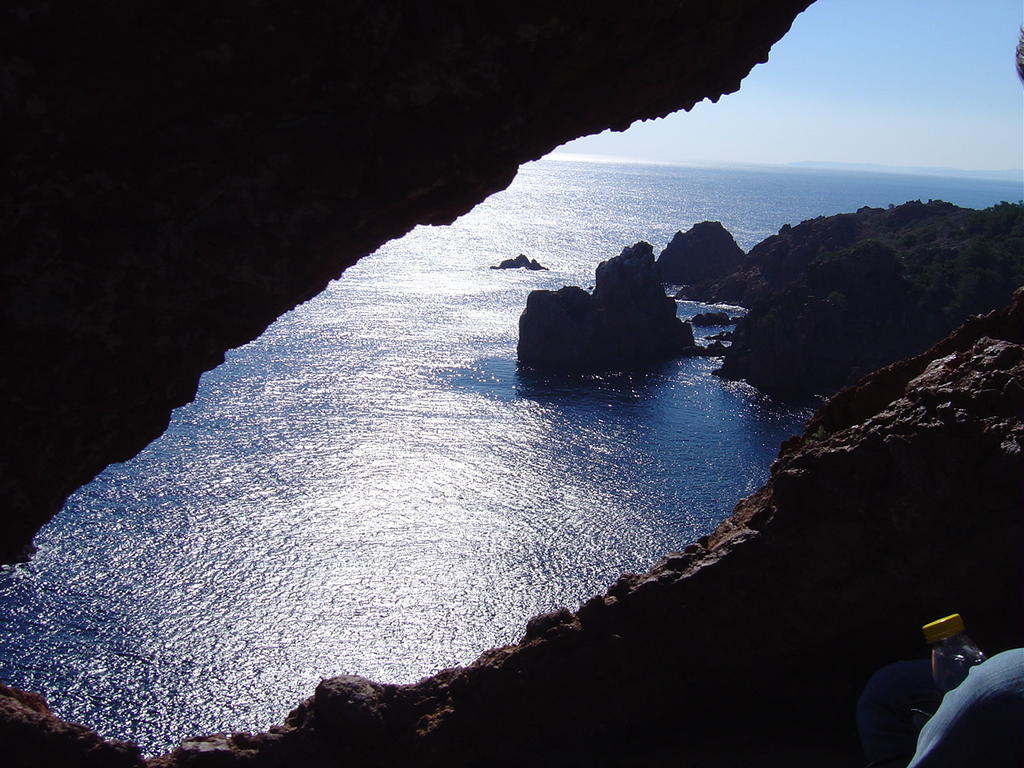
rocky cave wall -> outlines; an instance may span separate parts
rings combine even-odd
[[[200,374],[220,364],[225,350],[255,339],[278,315],[317,294],[355,260],[420,223],[445,224],[511,182],[520,164],[539,157],[568,139],[667,113],[734,90],[811,0],[741,0],[490,4],[454,0],[423,4],[380,1],[321,2],[160,0],[148,3],[7,4],[0,14],[0,102],[4,134],[0,282],[4,357],[0,385],[5,405],[0,428],[0,563],[23,555],[37,529],[59,510],[67,495],[112,462],[128,459],[165,430],[171,409],[192,400]]]
[[[444,223],[511,181],[518,165],[575,136],[661,114],[732,90],[808,3],[744,1],[546,4],[226,2],[23,4],[0,12],[0,93],[7,144],[2,191],[4,343],[0,555],[14,558],[71,491],[112,461],[129,458],[164,429],[171,409],[192,398],[200,374],[219,363],[225,350],[254,338],[278,315],[315,294],[356,259],[419,223]],[[804,436],[786,445],[769,482],[713,534],[641,575],[628,575],[583,607],[533,619],[519,645],[489,651],[476,663],[409,686],[383,686],[353,677],[327,681],[279,727],[263,734],[199,738],[152,765],[612,765],[861,764],[850,742],[850,699],[871,668],[919,647],[915,626],[949,608],[965,611],[989,651],[1020,643],[1021,605],[1005,563],[1019,560],[1024,396],[1024,296],[1012,308],[971,325],[924,356],[886,369],[831,401]],[[0,754],[7,765],[140,766],[138,751],[54,719],[37,696],[0,688]]]

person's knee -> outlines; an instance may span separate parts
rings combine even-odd
[[[965,765],[983,765],[987,768],[1018,768],[1024,764],[1024,649],[1014,649],[997,655],[971,670],[963,684],[946,694],[939,709],[922,730],[911,768],[948,768]]]

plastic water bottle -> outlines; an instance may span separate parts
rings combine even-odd
[[[944,692],[954,689],[965,679],[970,668],[985,661],[986,657],[970,637],[966,634],[964,622],[959,614],[953,614],[922,626],[926,641],[931,645],[931,661],[933,678],[937,688]]]

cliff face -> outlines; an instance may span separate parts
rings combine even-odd
[[[27,2],[0,10],[0,105],[4,123],[0,231],[5,246],[0,275],[4,362],[0,378],[4,409],[0,427],[0,562],[16,557],[69,494],[111,462],[128,459],[165,429],[171,409],[192,399],[201,373],[221,363],[224,351],[253,339],[277,316],[314,295],[355,260],[419,223],[447,223],[511,181],[520,165],[577,136],[659,115],[732,91],[811,0],[695,2],[661,0],[626,9],[617,3],[483,5],[457,1],[418,6],[389,1],[340,3],[159,0],[139,6]]]
[[[53,716],[44,700],[37,694],[12,689],[0,684],[0,764],[7,766],[78,766],[93,768],[142,768],[143,762],[137,746],[128,743],[104,740],[83,726],[66,723]]]

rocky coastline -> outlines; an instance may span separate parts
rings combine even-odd
[[[913,201],[886,209],[862,208],[858,212],[814,219],[786,227],[752,248],[739,269],[728,275],[684,287],[678,296],[703,301],[741,304],[750,310],[739,320],[719,374],[727,379],[742,379],[777,397],[795,398],[832,393],[869,372],[927,348],[973,314],[987,311],[1007,302],[1014,288],[1024,283],[1024,207],[1006,203],[979,212],[938,201]]]

